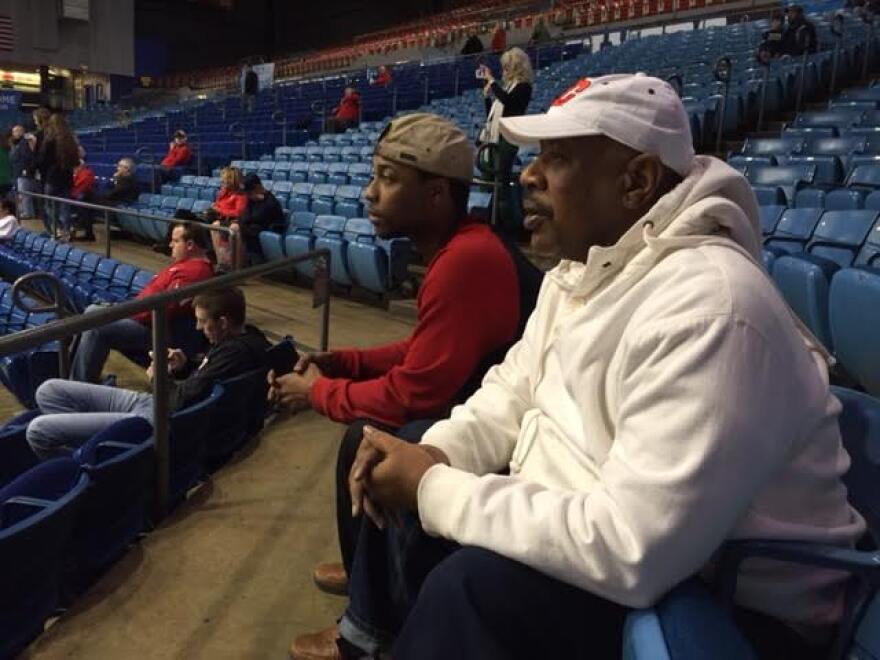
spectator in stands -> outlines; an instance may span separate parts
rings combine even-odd
[[[32,112],[32,118],[35,128],[33,132],[24,135],[34,155],[34,180],[32,186],[32,191],[38,193],[43,193],[45,184],[46,174],[42,169],[39,162],[39,155],[41,151],[45,132],[51,113],[47,108],[41,106]],[[34,217],[45,216],[41,211],[45,205],[44,201],[36,198],[31,198],[34,206]]]
[[[380,65],[378,68],[376,77],[371,81],[371,85],[376,86],[386,87],[392,83],[392,76],[386,65]]]
[[[787,9],[788,24],[785,29],[782,41],[782,53],[794,56],[799,56],[805,53],[814,53],[817,49],[817,37],[815,25],[804,15],[803,8],[798,5],[790,5]]]
[[[519,148],[509,143],[500,135],[499,128],[501,118],[519,116],[525,113],[532,96],[533,70],[528,56],[521,48],[515,47],[501,55],[502,79],[501,83],[495,80],[489,67],[484,64],[479,67],[485,83],[483,91],[487,115],[486,123],[480,135],[480,143],[496,145],[494,150],[487,154],[488,160],[479,164],[487,177],[492,178],[498,183],[500,216],[504,229],[512,232],[519,228],[510,226],[510,218],[516,216],[510,183],[512,168]]]
[[[346,87],[338,106],[332,112],[332,116],[326,119],[326,131],[332,133],[343,133],[349,128],[357,126],[360,120],[360,105],[361,101],[360,96],[356,90],[352,87]]]
[[[477,32],[476,28],[471,28],[468,33],[468,37],[461,50],[461,55],[470,55],[484,52],[484,46]]]
[[[551,36],[543,18],[538,18],[536,22],[529,40],[529,44],[540,44],[551,40]]]
[[[507,35],[502,23],[499,21],[496,25],[491,37],[490,46],[490,50],[495,53],[500,53],[505,51],[507,46]]]
[[[252,173],[245,177],[243,183],[243,191],[247,198],[247,205],[238,222],[230,225],[243,240],[238,249],[239,260],[238,267],[244,265],[247,253],[261,254],[259,236],[260,232],[267,231],[283,234],[285,230],[285,217],[283,209],[275,196],[264,188],[261,180],[258,175]]]
[[[116,205],[120,203],[132,203],[138,199],[139,189],[136,177],[136,165],[133,159],[126,157],[118,161],[116,170],[112,178],[112,188],[108,191],[98,197],[100,204],[109,205]]]
[[[221,184],[214,202],[206,217],[211,224],[218,226],[231,227],[235,223],[237,232],[238,226],[237,222],[248,205],[248,199],[242,190],[242,181],[240,169],[232,167],[222,168],[219,176]],[[227,234],[214,231],[211,236],[219,270],[225,271],[233,269],[231,243]]]
[[[44,135],[37,157],[37,167],[41,173],[46,195],[69,199],[73,182],[73,172],[80,162],[78,143],[66,120],[62,114],[56,113],[51,115],[46,124]],[[59,228],[62,241],[70,238],[70,205],[56,201],[48,201],[46,205],[50,230],[54,224]]]
[[[374,151],[372,182],[364,192],[376,233],[380,237],[408,236],[429,267],[418,295],[418,322],[411,336],[403,341],[366,350],[348,349],[305,356],[292,374],[276,378],[270,373],[270,396],[279,403],[293,407],[307,406],[334,420],[350,424],[339,452],[337,472],[337,506],[340,534],[350,527],[351,504],[346,486],[348,471],[363,432],[363,419],[384,428],[419,427],[419,420],[444,418],[452,405],[472,392],[489,366],[496,363],[521,331],[534,302],[541,275],[511,246],[505,245],[488,226],[467,217],[467,202],[473,164],[473,148],[464,133],[449,121],[434,115],[418,113],[394,119],[383,132]],[[321,588],[337,592],[344,589],[347,571],[339,564],[320,565],[314,574]],[[349,570],[353,560],[352,542],[340,537],[345,565]],[[295,645],[298,654],[310,640],[299,640]]]
[[[255,108],[257,96],[259,92],[259,79],[251,64],[247,64],[244,70],[242,84],[242,89],[244,105],[245,110],[249,113],[253,112]]]
[[[151,344],[151,313],[143,312],[130,318],[121,320],[84,332],[81,336],[78,347],[74,354],[71,369],[71,379],[95,384],[100,380],[103,367],[110,350],[146,351]],[[208,244],[206,231],[201,224],[180,223],[172,225],[170,244],[172,264],[156,274],[137,297],[140,298],[183,287],[213,276],[213,269],[206,255]],[[192,313],[189,304],[173,304],[165,310],[169,322]]]
[[[11,159],[12,142],[11,129],[0,136],[0,195],[5,196],[11,191],[13,185]]]
[[[253,326],[245,324],[246,307],[244,294],[236,288],[210,290],[194,297],[193,302],[197,326],[209,342],[210,348],[204,356],[187,356],[181,349],[168,349],[168,403],[170,412],[181,410],[206,398],[217,381],[235,377],[264,365],[269,344],[262,332]],[[26,437],[34,452],[42,459],[69,455],[96,433],[124,417],[139,416],[153,422],[153,395],[102,385],[51,379],[42,384],[36,392],[36,403],[43,414],[29,423]],[[150,379],[154,376],[152,363],[146,371]]]
[[[71,190],[71,199],[89,203],[95,202],[95,190],[96,178],[94,173],[84,160],[85,156],[85,150],[80,146],[79,151],[80,157],[79,164],[73,174],[73,184]],[[77,225],[85,230],[83,240],[92,242],[96,240],[93,229],[93,213],[91,209],[83,208],[77,208],[75,212],[77,217]],[[71,239],[75,238],[72,232]]]
[[[30,192],[35,191],[36,184],[34,177],[36,172],[35,168],[36,156],[28,141],[25,137],[25,128],[20,125],[14,125],[11,132],[11,151],[10,156],[13,178],[17,191],[25,191]],[[34,218],[34,199],[27,195],[18,195],[18,206],[20,218]]]
[[[174,132],[173,139],[169,145],[169,149],[166,155],[160,163],[161,168],[160,175],[162,181],[166,181],[176,179],[176,174],[174,168],[183,167],[189,164],[192,157],[192,153],[187,143],[187,137],[186,132],[180,129]]]
[[[534,240],[555,244],[564,261],[548,275],[524,337],[485,379],[479,391],[414,445],[368,429],[350,477],[355,510],[368,513],[374,553],[363,567],[371,592],[360,590],[338,627],[348,641],[372,652],[395,636],[394,659],[619,657],[622,627],[628,608],[649,606],[674,585],[694,575],[710,581],[714,555],[726,538],[814,540],[850,548],[865,531],[864,520],[849,507],[841,477],[849,465],[836,420],[841,407],[828,388],[827,354],[793,315],[761,267],[761,233],[757,203],[745,178],[719,160],[693,154],[689,117],[672,87],[648,76],[614,75],[582,82],[561,96],[548,114],[502,120],[502,133],[513,143],[541,145],[541,153],[521,175]],[[736,618],[760,658],[817,658],[842,613],[847,576],[823,569],[784,567],[754,559],[739,570]],[[403,521],[391,534],[378,531],[387,514]],[[391,539],[404,539],[419,552],[400,556]]]
[[[20,225],[15,215],[15,203],[13,199],[7,196],[0,197],[0,242],[6,242],[13,238],[20,227]]]
[[[758,54],[758,60],[763,63],[776,58],[783,54],[784,29],[782,16],[775,12],[771,15],[769,29],[762,34],[762,42],[759,46]]]

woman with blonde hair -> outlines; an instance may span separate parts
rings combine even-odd
[[[42,175],[45,188],[45,194],[57,197],[70,198],[73,181],[73,173],[80,160],[78,143],[63,114],[57,113],[51,115],[42,125],[44,129],[43,137],[37,157],[37,166]],[[49,200],[46,205],[48,219],[60,228],[62,240],[68,240],[70,236],[70,205]]]
[[[521,48],[515,47],[505,52],[501,57],[502,79],[500,83],[494,79],[491,69],[485,64],[480,65],[477,74],[485,81],[483,92],[485,99],[487,114],[487,120],[479,138],[479,144],[491,144],[496,146],[488,151],[488,159],[482,159],[478,165],[485,176],[493,177],[498,185],[497,190],[501,192],[496,201],[499,205],[499,218],[508,220],[513,229],[520,223],[509,220],[512,215],[517,215],[518,211],[512,203],[510,179],[513,163],[518,150],[516,146],[509,143],[500,135],[500,118],[524,115],[532,96],[533,71],[528,55]]]
[[[235,232],[239,229],[238,221],[247,206],[247,198],[242,189],[242,174],[238,168],[228,167],[222,169],[219,174],[220,186],[218,193],[208,215],[208,219],[216,226],[226,226]],[[230,270],[235,266],[241,266],[244,258],[240,236],[236,233],[234,237],[237,249],[238,263],[232,264],[232,244],[228,235],[215,231],[211,235],[219,270]]]

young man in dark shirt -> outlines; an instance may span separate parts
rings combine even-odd
[[[259,233],[263,231],[270,231],[283,234],[285,227],[285,220],[284,213],[276,197],[264,188],[261,179],[255,174],[249,174],[244,178],[243,185],[244,192],[248,199],[247,205],[238,222],[232,224],[233,228],[237,226],[246,247],[247,252],[260,253]]]
[[[245,297],[238,288],[210,290],[195,297],[194,304],[197,326],[204,334],[211,346],[206,354],[190,361],[180,349],[168,349],[168,368],[170,376],[168,402],[171,413],[204,399],[210,392],[215,382],[237,376],[264,365],[269,343],[261,331],[245,323]],[[71,454],[94,434],[121,419],[133,416],[141,416],[152,422],[153,410],[153,395],[114,387],[51,378],[37,389],[36,401],[43,415],[34,419],[27,428],[27,440],[36,454],[42,459]],[[146,372],[152,381],[153,369],[152,363]]]

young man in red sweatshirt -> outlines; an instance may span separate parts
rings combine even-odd
[[[187,138],[186,133],[182,130],[177,130],[174,135],[168,151],[160,164],[162,168],[169,169],[187,165],[191,159],[192,153],[187,143]]]
[[[436,115],[414,114],[393,120],[378,141],[374,156],[372,181],[363,194],[370,205],[369,216],[379,237],[407,236],[429,264],[418,298],[418,321],[410,338],[392,344],[365,350],[340,350],[305,356],[292,374],[270,379],[270,397],[291,407],[308,406],[338,422],[369,420],[385,428],[411,428],[414,441],[426,425],[414,421],[442,418],[492,363],[500,360],[505,349],[518,337],[536,296],[540,275],[486,226],[467,217],[467,201],[474,163],[472,144],[456,126]],[[320,588],[334,592],[344,591],[358,536],[353,523],[347,485],[348,469],[362,437],[363,422],[351,425],[339,453],[337,472],[337,514],[344,565],[322,563],[314,574]]]
[[[71,380],[99,383],[104,364],[111,349],[130,351],[147,351],[151,345],[151,312],[143,312],[127,319],[123,319],[87,331],[82,334],[71,364]],[[213,276],[213,268],[206,256],[208,241],[206,229],[196,224],[181,223],[172,225],[170,245],[172,264],[156,274],[136,298],[141,298],[186,286]],[[166,313],[169,323],[183,315],[193,315],[191,305],[178,303],[166,307]]]

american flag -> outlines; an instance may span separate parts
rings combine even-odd
[[[14,51],[14,35],[12,19],[8,16],[0,16],[0,51]]]

